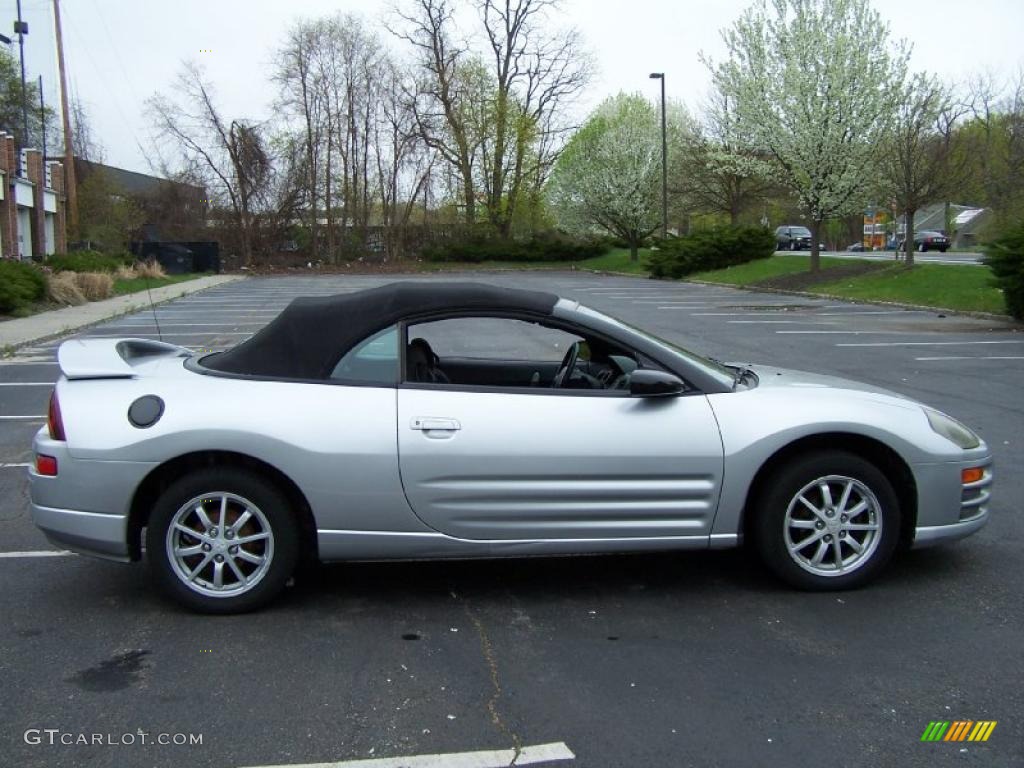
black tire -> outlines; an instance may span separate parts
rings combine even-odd
[[[750,529],[756,547],[764,563],[782,579],[796,588],[814,591],[842,590],[862,586],[877,576],[890,560],[899,542],[901,514],[897,497],[889,480],[875,465],[854,454],[836,450],[799,456],[785,465],[771,478],[755,501],[753,512],[755,516]],[[858,558],[845,570],[837,569],[825,576],[807,569],[815,567],[810,562],[798,563],[799,553],[791,556],[787,540],[794,530],[787,528],[787,514],[791,504],[817,526],[817,516],[806,511],[797,501],[798,494],[814,481],[827,477],[840,477],[860,483],[869,491],[878,505],[874,515],[880,524],[865,555],[857,555],[845,537],[850,536],[861,546],[868,541],[868,533],[863,531],[864,539],[855,539],[862,531],[845,531],[830,534],[822,521],[822,530],[806,531],[807,540],[819,534],[828,539],[829,559],[845,561],[844,548]],[[821,543],[814,539],[807,547],[819,548]],[[832,513],[828,525],[839,525]],[[838,547],[839,558],[834,558],[831,547]],[[824,511],[828,504],[820,503],[819,507]],[[804,493],[814,493],[818,487]],[[834,545],[830,537],[840,542]]]
[[[249,471],[228,467],[213,467],[191,473],[174,482],[161,496],[152,510],[146,530],[147,557],[155,582],[165,594],[194,611],[213,614],[227,614],[247,612],[264,606],[280,593],[294,573],[299,555],[300,545],[298,528],[286,497],[276,487]],[[262,557],[264,564],[254,566],[248,576],[254,580],[252,586],[246,586],[225,565],[226,554],[218,555],[225,578],[235,583],[237,590],[224,594],[205,594],[200,590],[215,591],[214,585],[188,585],[180,570],[184,567],[168,554],[169,528],[192,501],[206,496],[212,502],[225,496],[232,497],[223,507],[228,524],[241,517],[240,511],[250,510],[250,521],[234,532],[235,525],[225,526],[219,515],[220,507],[215,504],[206,510],[210,520],[219,530],[222,540],[209,539],[212,548],[232,543],[223,537],[248,536],[254,529],[259,536],[265,525],[271,534],[260,542],[246,543],[246,547],[256,547],[255,557]],[[195,538],[179,534],[178,544],[207,547],[206,532],[197,531]],[[205,556],[212,550],[208,549],[183,561],[186,567],[201,561],[208,564],[196,572],[201,575],[214,567]],[[237,562],[244,573],[249,566],[239,557],[232,556],[230,566]],[[203,527],[188,523],[188,528]]]
[[[922,253],[924,253],[928,251],[928,247],[926,243],[922,243],[918,245],[918,251]]]
[[[798,245],[796,241],[791,241],[789,244],[791,252],[792,251],[797,251],[798,249]]]

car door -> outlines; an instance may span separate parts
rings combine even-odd
[[[710,533],[722,479],[723,451],[717,424],[706,397],[698,393],[671,397],[635,398],[624,392],[514,387],[510,388],[403,382],[398,391],[398,437],[399,463],[404,490],[414,513],[431,528],[458,538],[492,540],[609,538],[681,536],[706,537]],[[500,355],[502,343],[485,339],[480,342],[487,352]]]

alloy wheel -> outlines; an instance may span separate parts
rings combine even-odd
[[[184,503],[173,516],[165,540],[167,558],[175,575],[192,591],[211,597],[231,597],[250,591],[263,579],[270,567],[274,554],[274,535],[266,516],[255,504],[239,495],[225,492],[217,492],[195,497]]]
[[[789,503],[784,520],[784,540],[787,551],[797,565],[816,576],[833,577],[851,573],[869,561],[877,548],[882,534],[882,517],[880,503],[869,487],[858,479],[841,475],[827,475],[813,480],[800,489]]]

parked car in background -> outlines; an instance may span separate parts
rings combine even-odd
[[[775,231],[777,246],[777,250],[811,250],[812,236],[810,230],[804,226],[784,225],[779,227]]]
[[[849,252],[864,252],[868,250],[865,246],[863,242],[857,242],[848,246],[846,250]]]
[[[950,246],[950,241],[948,237],[939,231],[927,230],[923,230],[915,233],[914,238],[914,249],[920,252],[926,252],[930,250],[936,250],[945,253]],[[905,240],[901,240],[899,247],[901,251],[904,248]]]

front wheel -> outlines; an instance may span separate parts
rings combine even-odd
[[[146,534],[147,556],[156,582],[166,594],[193,610],[206,613],[238,613],[262,607],[280,592],[294,572],[299,552],[299,535],[287,500],[277,488],[250,472],[232,468],[209,468],[187,475],[171,485],[158,500],[150,516]]]
[[[786,465],[760,496],[753,511],[757,515],[751,532],[763,561],[784,580],[796,587],[811,590],[837,590],[861,586],[876,576],[890,560],[898,542],[900,527],[900,512],[898,500],[890,482],[876,466],[856,455],[840,451],[830,451],[819,454],[803,456]]]

